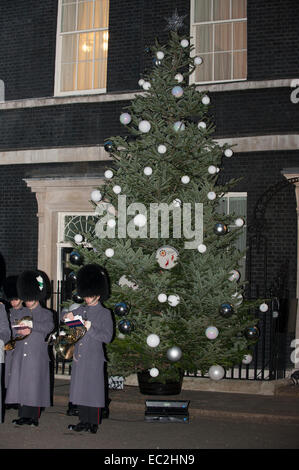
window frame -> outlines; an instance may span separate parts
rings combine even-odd
[[[200,24],[205,25],[212,24],[210,25],[230,23],[228,24],[239,22],[247,22],[247,14],[245,18],[240,18],[225,20],[217,20],[198,22],[194,22],[195,8],[195,0],[191,0],[190,17],[190,27],[191,43],[195,50],[196,27],[200,25]],[[190,83],[201,85],[221,83],[227,83],[245,81],[247,80],[248,70],[248,66],[246,69],[246,78],[233,78],[220,80],[216,80],[196,81],[195,78],[195,71],[191,74],[190,79]],[[213,59],[213,76],[214,74],[214,60],[215,52],[214,49],[212,53]],[[231,74],[233,71],[233,53],[232,54]],[[244,51],[248,52],[248,41],[244,50]],[[213,50],[214,48],[214,29],[213,27]],[[199,66],[201,67],[204,65],[204,59],[203,64]],[[233,49],[229,52],[234,52]],[[198,55],[201,55],[199,50]],[[233,42],[233,36],[232,39]]]
[[[62,62],[61,64],[62,56],[62,39],[64,35],[71,34],[80,34],[96,32],[101,31],[107,31],[109,36],[109,20],[107,28],[94,28],[90,29],[78,30],[63,33],[61,30],[62,13],[62,9],[63,5],[62,0],[58,0],[57,26],[56,39],[55,71],[54,90],[54,96],[76,96],[83,95],[102,94],[107,92],[107,80],[106,83],[106,87],[102,88],[79,90],[73,90],[61,91],[61,82]],[[108,48],[107,50],[107,64],[108,62]],[[75,65],[78,66],[78,60]],[[75,4],[76,0],[74,0]]]

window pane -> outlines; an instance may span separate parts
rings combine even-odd
[[[225,20],[230,19],[230,0],[214,0],[213,3],[213,19],[214,21],[221,20]]]
[[[210,21],[211,19],[211,0],[195,0],[194,3],[194,22],[201,22]]]
[[[103,28],[108,27],[109,9],[109,0],[96,0],[95,3],[95,8],[94,27],[97,28]]]
[[[93,26],[93,4],[92,0],[87,2],[80,2],[78,6],[78,25],[77,29],[80,30],[91,29]]]
[[[61,91],[68,91],[76,89],[76,65],[75,63],[72,63],[68,64],[62,64],[61,71]]]
[[[213,61],[213,55],[211,54],[200,54],[201,58],[202,56],[203,62],[200,66],[196,67],[195,74],[195,80],[199,82],[206,81],[212,81],[213,79],[212,73]]]
[[[72,62],[76,61],[77,49],[77,34],[69,34],[71,35],[66,35],[62,37],[62,63],[68,62]]]
[[[108,31],[103,31],[95,33],[95,59],[102,59],[107,57],[108,45]]]
[[[106,88],[107,65],[108,64],[106,60],[95,61],[95,73],[94,84],[94,88]]]
[[[61,30],[63,32],[72,31],[76,30],[76,4],[69,4],[71,5],[66,5],[62,7]]]
[[[248,52],[245,51],[241,52],[235,52],[233,55],[233,78],[235,79],[239,79],[246,78],[247,76],[247,53]]]
[[[224,23],[222,24],[215,24],[215,51],[230,51],[232,48],[232,24],[230,23]]]
[[[92,89],[93,87],[93,62],[91,61],[89,62],[79,62],[78,64],[78,68],[77,89],[79,90],[85,90]]]
[[[214,80],[227,80],[231,79],[231,53],[215,53],[214,66]]]
[[[242,18],[246,18],[247,16],[247,4],[246,0],[232,0],[232,17],[233,19]]]
[[[238,196],[240,197],[230,197],[229,200],[229,213],[235,213],[239,215],[240,216],[246,216],[247,210],[247,198],[243,196]]]
[[[235,50],[242,49],[246,49],[247,45],[247,26],[246,22],[235,22],[237,23],[233,23],[234,32],[233,33],[233,49]]]
[[[201,25],[196,28],[196,52],[200,53],[211,52],[213,51],[213,25]]]
[[[94,33],[83,33],[79,35],[78,60],[80,61],[93,60],[94,48]]]

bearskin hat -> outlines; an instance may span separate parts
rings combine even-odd
[[[97,264],[85,264],[77,273],[77,291],[79,296],[83,298],[86,297],[100,296],[101,301],[108,300],[110,293],[109,284],[109,280],[107,272],[103,267]]]
[[[17,290],[17,282],[18,276],[16,275],[12,275],[14,276],[10,276],[5,279],[3,285],[3,289],[5,296],[8,301],[16,299],[20,299],[19,298]]]
[[[38,270],[30,271],[24,271],[18,278],[17,283],[17,290],[19,298],[25,301],[32,301],[34,300],[41,301],[45,300],[50,297],[51,293],[51,288],[49,279],[47,275],[42,271]]]

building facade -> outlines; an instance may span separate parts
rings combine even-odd
[[[152,67],[152,59],[146,48],[157,39],[162,43],[167,41],[166,18],[170,18],[176,10],[184,19],[184,32],[192,35],[196,52],[202,56],[203,64],[198,75],[191,78],[200,90],[206,90],[211,98],[211,113],[216,127],[214,139],[234,145],[234,157],[224,159],[220,180],[224,182],[231,178],[241,178],[229,200],[239,202],[245,207],[248,254],[246,258],[246,275],[250,282],[248,295],[278,297],[280,301],[283,328],[291,338],[299,338],[299,316],[297,302],[299,296],[298,251],[299,165],[299,133],[298,20],[299,6],[296,0],[261,2],[257,0],[125,0],[19,0],[12,2],[0,0],[0,186],[1,202],[0,251],[8,275],[37,267],[46,271],[54,283],[65,276],[65,263],[72,238],[93,215],[89,193],[103,181],[103,172],[109,165],[109,154],[104,149],[104,141],[115,135],[124,135],[125,130],[119,121],[120,113],[141,90],[138,81],[146,69]]]

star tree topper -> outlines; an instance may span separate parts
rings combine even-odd
[[[177,31],[182,28],[183,28],[184,24],[183,20],[184,20],[187,15],[181,16],[178,15],[177,9],[175,9],[175,11],[172,16],[173,17],[165,18],[165,19],[167,22],[168,23],[165,29],[166,30],[170,30]]]

